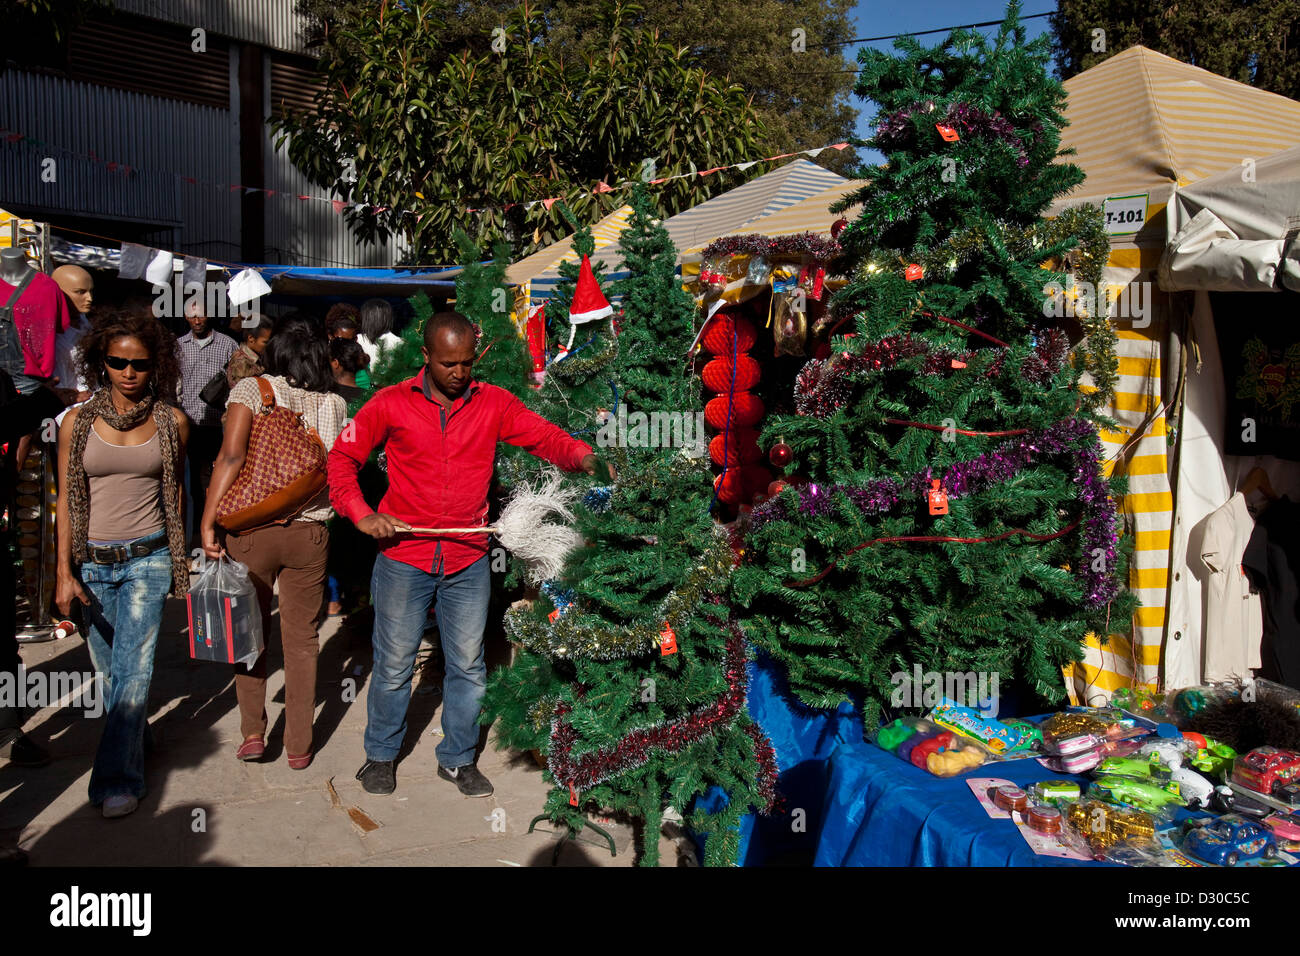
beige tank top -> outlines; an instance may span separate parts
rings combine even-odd
[[[121,446],[106,441],[91,427],[83,459],[89,487],[88,540],[101,542],[131,540],[153,534],[166,526],[162,497],[163,466],[160,442],[157,434],[139,446]]]

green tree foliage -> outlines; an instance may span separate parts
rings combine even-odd
[[[1152,4],[1143,0],[1060,0],[1057,13],[1051,20],[1055,36],[1056,61],[1062,78],[1066,79],[1134,45],[1140,45],[1229,78],[1295,99],[1300,97],[1300,3],[1296,0],[1182,0],[1178,3]]]
[[[655,31],[665,43],[685,50],[685,64],[736,83],[748,93],[765,131],[756,142],[761,155],[772,155],[845,141],[853,134],[856,112],[848,96],[854,79],[842,52],[853,35],[852,0],[672,0],[625,13],[628,25]],[[538,33],[552,49],[569,59],[600,54],[608,45],[610,0],[538,0],[530,5],[539,16]],[[466,45],[480,55],[490,50],[491,30],[505,23],[517,0],[459,3],[457,15],[445,23],[444,43],[451,47]],[[313,40],[323,44],[328,31],[347,19],[354,4],[333,0],[304,0],[300,7],[314,22]],[[853,150],[824,152],[817,161],[845,174],[857,163]],[[364,6],[373,12],[374,0],[364,0]],[[802,43],[794,31],[803,30]]]
[[[664,442],[638,437],[634,425],[621,435],[613,429],[595,443],[619,471],[615,485],[586,491],[577,522],[588,544],[572,557],[562,579],[547,583],[531,610],[513,609],[506,617],[507,632],[521,647],[512,666],[490,675],[484,719],[496,721],[501,745],[545,752],[552,789],[543,811],[553,819],[581,829],[586,808],[607,808],[624,812],[643,822],[640,864],[657,865],[660,822],[666,805],[686,811],[696,797],[717,785],[730,799],[723,811],[691,813],[692,827],[709,834],[708,863],[734,861],[740,814],[765,806],[759,756],[764,745],[743,705],[744,643],[728,621],[726,582],[732,563],[731,545],[710,520],[711,474],[704,448],[682,433]],[[625,315],[618,356],[611,368],[632,423],[634,413],[688,415],[693,429],[700,426],[698,384],[682,374],[682,361],[692,340],[691,305],[673,274],[675,252],[644,189],[633,195],[634,214],[621,241],[632,276],[623,286]],[[664,729],[666,745],[637,748],[638,734]],[[660,641],[665,622],[674,630],[677,653],[661,654]],[[592,760],[600,768],[588,779],[571,767]]]
[[[1051,42],[1044,36],[1028,43],[1015,4],[995,40],[962,30],[929,50],[910,38],[896,42],[897,55],[865,49],[857,93],[880,106],[873,145],[889,160],[859,197],[863,212],[842,233],[849,282],[830,304],[856,336],[835,338],[831,358],[806,364],[795,387],[797,415],[774,416],[764,424],[763,447],[783,436],[795,453],[790,473],[808,479],[753,510],[748,560],[733,577],[750,635],[786,666],[794,691],[819,708],[865,694],[868,723],[888,705],[896,672],[997,672],[1004,689],[1013,684],[1053,701],[1062,697],[1061,665],[1079,658],[1085,633],[1125,629],[1133,601],[1116,590],[1126,578],[1125,557],[1111,539],[1117,519],[1099,475],[1095,406],[1101,393],[1081,391],[1079,362],[1067,361],[1067,331],[1044,317],[1044,284],[1065,275],[1040,268],[1043,261],[1069,253],[1094,282],[1108,246],[1095,208],[1048,223],[1039,217],[1053,200],[1083,178],[1077,166],[1056,164],[1065,93],[1046,71]],[[935,516],[926,505],[931,476],[950,493],[949,513]],[[977,543],[883,540],[916,537],[988,539]],[[1019,442],[1026,442],[1028,462],[1008,469]],[[1094,375],[1114,369],[1103,348]],[[953,128],[961,138],[946,142],[935,124]],[[909,264],[923,265],[922,278],[906,278]]]
[[[401,5],[381,4],[378,13],[353,6],[327,35],[318,72],[323,85],[313,113],[288,115],[274,125],[292,160],[313,181],[367,207],[348,207],[349,222],[363,238],[406,235],[416,261],[443,260],[455,254],[452,229],[470,215],[478,217],[480,235],[490,243],[505,238],[516,256],[563,233],[559,212],[535,201],[562,195],[582,222],[593,222],[625,200],[621,191],[595,193],[594,184],[641,179],[651,158],[656,177],[689,172],[692,164],[725,165],[754,157],[763,127],[744,90],[691,66],[685,52],[626,22],[634,7],[615,3],[601,29],[608,41],[595,52],[567,57],[544,42],[536,11],[526,4],[512,12],[485,52],[465,43],[445,26],[456,18],[456,5],[445,0],[409,0]],[[658,199],[673,213],[736,184],[734,178],[684,179],[662,185]]]

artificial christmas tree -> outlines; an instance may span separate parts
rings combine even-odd
[[[1103,476],[1096,409],[1114,383],[1113,332],[1102,314],[1073,329],[1045,316],[1045,283],[1066,281],[1060,263],[1096,286],[1108,247],[1097,209],[1073,210],[1049,222],[1039,218],[1049,204],[1084,178],[1077,166],[1057,162],[1065,92],[1045,71],[1051,50],[1045,37],[1027,44],[1015,3],[994,41],[961,29],[932,50],[907,37],[896,42],[900,56],[864,49],[857,93],[880,106],[873,144],[889,161],[841,205],[862,204],[861,214],[837,235],[846,254],[837,267],[850,280],[830,304],[836,319],[846,319],[828,357],[805,364],[795,385],[795,413],[765,419],[761,447],[782,443],[792,470],[807,479],[753,509],[746,563],[733,578],[747,633],[785,667],[793,690],[818,708],[862,696],[869,729],[898,688],[897,674],[997,672],[1001,684],[1055,702],[1063,697],[1061,666],[1080,657],[1085,634],[1125,627],[1134,603],[1120,588],[1127,574],[1112,492]]]
[[[705,862],[732,862],[738,850],[736,828],[742,814],[772,805],[776,772],[771,747],[746,714],[746,639],[731,615],[726,588],[734,560],[733,541],[710,517],[711,475],[702,439],[703,414],[696,384],[682,372],[693,337],[693,305],[674,273],[676,250],[657,221],[646,190],[638,187],[631,202],[635,210],[620,240],[631,276],[622,285],[624,317],[617,358],[607,370],[620,403],[595,437],[596,451],[617,468],[617,482],[588,488],[583,496],[577,525],[588,543],[574,554],[564,575],[542,586],[543,599],[507,615],[507,631],[521,647],[512,666],[492,674],[485,702],[486,720],[496,720],[501,745],[544,752],[552,788],[543,813],[576,829],[585,826],[587,809],[621,810],[642,822],[641,864],[657,865],[660,822],[666,806],[686,810],[695,797],[716,786],[726,792],[729,804],[720,813],[691,813],[690,826],[710,835]]]

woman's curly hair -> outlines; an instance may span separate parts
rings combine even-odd
[[[101,308],[92,313],[92,327],[79,341],[80,354],[78,364],[80,373],[93,392],[109,385],[104,359],[113,340],[123,337],[134,337],[144,345],[154,363],[150,381],[159,400],[175,405],[180,372],[174,335],[152,315],[111,308]]]

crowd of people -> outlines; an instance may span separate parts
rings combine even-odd
[[[598,469],[591,448],[531,411],[506,389],[473,379],[479,330],[466,316],[453,312],[436,313],[423,328],[423,365],[415,376],[377,392],[368,374],[380,351],[399,341],[388,302],[337,303],[320,319],[299,310],[273,320],[260,314],[236,316],[226,330],[195,300],[185,308],[186,331],[179,337],[148,310],[95,306],[91,274],[73,265],[52,273],[68,314],[34,338],[19,328],[18,347],[41,351],[36,361],[0,348],[0,401],[5,402],[6,477],[11,480],[22,443],[40,440],[35,425],[58,412],[57,609],[66,616],[78,607],[94,667],[105,683],[106,717],[89,784],[89,799],[108,819],[132,813],[144,796],[149,691],[166,600],[187,594],[196,565],[190,546],[198,544],[207,560],[234,559],[248,568],[270,640],[278,632],[285,669],[285,755],[291,769],[305,769],[313,762],[319,628],[350,594],[369,592],[375,613],[364,761],[357,777],[370,793],[393,793],[416,654],[432,607],[446,661],[438,774],[469,796],[488,796],[493,788],[477,767],[478,717],[486,678],[483,641],[490,596],[487,534],[418,534],[413,528],[484,526],[497,441],[510,442],[568,471]],[[287,408],[323,449],[311,497],[283,506],[273,519],[236,531],[223,525],[222,503],[243,475],[263,475],[255,434],[272,408]],[[265,650],[253,663],[233,665],[242,738],[233,756],[252,762],[266,757],[268,656]],[[22,715],[11,707],[0,712],[0,755],[21,766],[39,766],[49,755],[21,732]],[[13,573],[4,568],[0,625],[14,634]],[[382,488],[363,488],[365,468],[381,447],[387,456]],[[371,541],[373,560],[358,565],[355,548],[331,548],[341,533]],[[17,668],[19,644],[12,638],[0,668]],[[270,489],[267,500],[279,501],[293,489]],[[273,594],[278,596],[278,629],[271,628]]]

